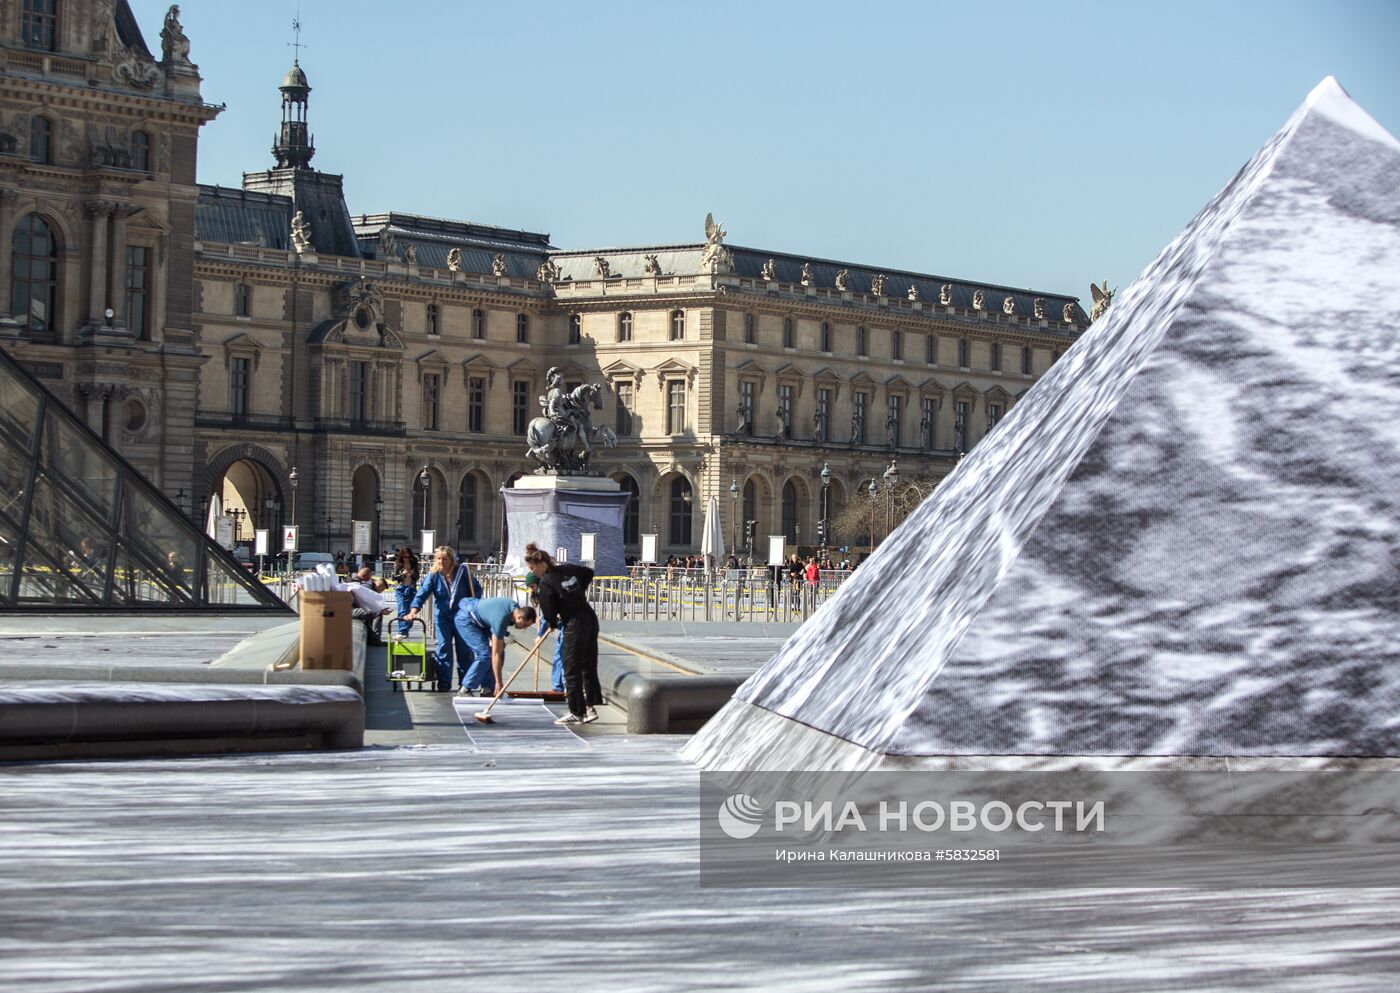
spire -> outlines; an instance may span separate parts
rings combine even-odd
[[[294,59],[293,65],[284,76],[280,89],[282,96],[282,120],[280,133],[272,151],[277,161],[277,168],[309,168],[309,163],[314,154],[314,144],[309,134],[307,122],[307,109],[311,88],[298,60]]]

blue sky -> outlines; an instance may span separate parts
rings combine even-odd
[[[302,0],[303,64],[311,83],[317,168],[344,174],[352,212],[396,210],[551,233],[560,248],[699,242],[707,210],[723,221],[734,244],[1085,296],[1091,278],[1124,287],[1285,120],[1317,82],[1330,73],[1389,131],[1400,134],[1400,3],[1395,0],[1127,3],[727,3],[383,2]],[[201,135],[200,181],[239,186],[242,171],[267,168],[280,110],[276,86],[290,62],[295,0],[189,0],[181,10],[208,101],[229,106]],[[153,50],[167,3],[131,0]]]

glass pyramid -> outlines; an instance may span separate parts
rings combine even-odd
[[[0,610],[106,609],[231,611],[289,609],[183,515],[155,487],[92,432],[54,396],[0,348]]]

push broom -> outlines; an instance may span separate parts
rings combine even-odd
[[[511,684],[530,661],[536,657],[544,640],[540,639],[530,651],[522,662],[504,683],[484,710],[473,715],[478,722],[487,724],[495,722],[490,712],[505,693]]]

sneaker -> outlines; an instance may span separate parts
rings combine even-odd
[[[457,691],[457,696],[462,697],[468,697],[477,695],[474,691],[462,685]]]
[[[598,719],[598,715],[594,707],[590,706],[586,708],[584,717],[582,719],[582,723],[590,723],[595,721]]]
[[[556,725],[572,725],[581,724],[586,722],[586,718],[582,718],[570,712],[552,722]]]

